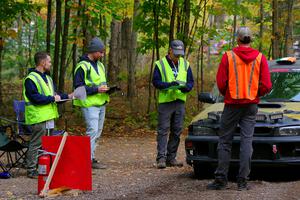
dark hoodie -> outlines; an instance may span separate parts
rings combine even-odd
[[[74,77],[74,81],[73,84],[74,88],[76,88],[80,86],[85,86],[87,94],[88,95],[90,95],[98,93],[98,86],[87,86],[85,83],[85,77],[84,72],[82,68],[78,68],[76,72]],[[89,59],[87,55],[88,54],[86,54],[81,57],[79,62],[84,61],[86,61],[90,63],[98,74],[99,74],[97,66],[97,61],[95,62]]]
[[[30,101],[31,102],[36,105],[45,105],[50,103],[55,102],[55,100],[54,96],[46,96],[39,93],[37,88],[35,84],[32,80],[28,78],[28,79],[25,80],[25,91],[26,95]],[[30,68],[28,74],[31,72],[35,72],[39,74],[43,79],[47,84],[48,82],[46,77],[47,73],[42,73],[38,71],[34,68]],[[61,99],[67,99],[69,95],[65,94],[57,94],[60,95]]]
[[[270,77],[270,74],[267,61],[264,55],[262,55],[260,70],[259,84],[258,93],[257,97],[253,100],[245,99],[232,99],[229,92],[228,85],[228,78],[229,73],[228,70],[229,67],[227,54],[225,53],[222,58],[219,67],[216,78],[218,87],[221,94],[225,97],[224,99],[224,103],[227,104],[255,104],[259,103],[259,96],[262,96],[268,93],[271,89],[272,85]],[[259,51],[249,47],[237,47],[233,49],[234,53],[238,56],[246,63],[253,62],[251,61],[255,60],[259,53]]]

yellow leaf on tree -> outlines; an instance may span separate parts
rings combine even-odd
[[[47,13],[47,9],[48,8],[45,7],[41,8],[40,12],[42,15],[46,15]]]
[[[17,31],[14,29],[10,29],[7,31],[7,35],[12,38],[16,38],[17,36]]]

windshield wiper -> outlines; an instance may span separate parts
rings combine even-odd
[[[273,98],[269,99],[261,99],[267,102],[292,102],[292,100],[283,98]]]

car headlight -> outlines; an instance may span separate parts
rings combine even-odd
[[[265,122],[267,120],[267,116],[264,114],[257,114],[256,117],[256,121],[261,122]]]
[[[278,113],[273,113],[269,114],[270,120],[274,120],[276,123],[279,119],[283,119],[283,113],[281,112],[276,112]]]
[[[193,126],[191,131],[190,129],[190,134],[193,135],[199,136],[202,135],[200,136],[209,135],[217,135],[217,131],[211,128],[200,126],[194,126]]]
[[[214,112],[209,112],[208,115],[208,119],[210,119],[214,121],[219,121],[221,117],[222,113],[223,112],[217,111],[218,112],[212,111]]]
[[[278,128],[275,132],[275,135],[286,136],[296,136],[300,135],[300,126],[289,126],[287,127],[282,127]]]

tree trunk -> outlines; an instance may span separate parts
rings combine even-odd
[[[293,52],[292,45],[293,47],[293,36],[292,38],[293,30],[293,22],[292,18],[293,14],[293,6],[294,0],[287,0],[288,10],[287,12],[288,14],[285,27],[285,39],[284,52],[284,56],[292,56]]]
[[[204,34],[202,34],[201,37],[201,46],[200,44],[201,50],[201,62],[200,66],[201,72],[201,92],[203,92],[204,88],[204,75],[203,70],[204,72],[203,67],[203,54],[204,38]],[[206,6],[206,2],[205,0],[205,4],[203,12],[202,26],[203,30],[205,26],[206,10],[207,8]]]
[[[200,55],[201,47],[199,44],[197,51],[197,63],[196,72],[197,70],[196,75],[196,84],[197,92],[197,96],[199,96],[200,92],[199,76],[200,70],[200,62],[199,62],[201,58]],[[200,107],[200,101],[197,100],[197,108],[199,111]]]
[[[3,49],[4,41],[2,37],[0,37],[0,105],[4,104],[3,103],[2,94],[2,69],[3,53]],[[0,30],[2,30],[1,28]]]
[[[188,44],[186,44],[186,58],[187,60],[191,52],[192,46],[193,46],[196,32],[197,31],[198,19],[200,15],[201,9],[201,5],[203,0],[200,0],[198,5],[197,8],[197,13],[193,22],[192,26],[190,30],[189,37],[191,38],[191,42]],[[207,1],[208,0],[204,0],[204,7],[206,7]]]
[[[27,48],[28,52],[27,56],[28,55],[26,64],[26,68],[28,65],[31,65],[31,62],[32,48],[33,50],[32,46],[32,42],[33,43],[32,39],[31,35],[32,36],[31,26],[29,23],[28,30],[28,46]]]
[[[131,45],[131,36],[132,24],[132,20],[128,18],[125,18],[122,23],[121,32],[121,42],[122,46],[121,55],[122,57],[120,65],[126,67],[127,67],[127,80],[128,78],[127,87],[127,98],[129,98],[129,85],[131,84],[129,79],[130,63],[130,49],[132,48]]]
[[[47,11],[47,26],[46,41],[46,50],[50,55],[50,45],[51,29],[51,20],[52,16],[51,18],[52,8],[52,0],[48,0]]]
[[[139,8],[139,0],[134,0],[134,10],[131,35],[129,54],[128,73],[128,90],[127,96],[132,105],[131,106],[133,109],[134,107],[132,102],[133,97],[135,97],[136,93],[135,70],[137,55],[137,40],[136,23],[136,19],[139,13],[138,14]]]
[[[262,46],[263,34],[264,18],[264,13],[263,0],[260,0],[260,24],[259,39],[259,50],[261,53],[262,49]]]
[[[107,76],[109,80],[110,83],[116,83],[117,79],[117,76],[120,70],[119,69],[119,65],[120,49],[119,47],[120,41],[121,23],[114,19],[113,19],[111,23],[111,34],[110,45],[109,58],[109,62],[107,70],[108,75]]]
[[[272,58],[275,59],[279,58],[279,41],[280,37],[279,39],[278,21],[278,0],[273,0],[273,4],[272,19]]]
[[[128,52],[129,52],[128,48],[130,48],[130,44],[131,34],[132,24],[132,20],[126,17],[122,22],[121,27],[121,51],[119,52],[121,55],[121,59],[119,65],[119,66],[128,67]]]
[[[176,31],[177,29],[177,34],[180,33],[181,33],[181,28],[182,30],[181,26],[182,12],[183,9],[178,8],[176,13],[177,15],[177,24]]]
[[[159,7],[160,9],[160,4],[161,0],[159,0],[157,5],[156,1],[155,4],[153,8],[154,20],[155,21],[154,24],[154,35],[155,41],[156,55],[156,59],[158,60],[160,59],[159,52],[159,43],[158,28],[159,24],[158,26],[158,20],[160,11]]]
[[[74,41],[74,42],[72,46],[72,65],[73,63],[72,70],[72,80],[74,80],[74,73],[77,63],[78,52],[77,49],[77,41]],[[73,28],[73,34],[77,39],[78,31],[78,26],[75,26],[74,30]],[[79,8],[77,12],[77,17],[79,18],[81,17],[81,13]],[[78,4],[80,8],[82,4],[81,5],[81,0],[78,0]]]
[[[34,51],[36,52],[38,51],[40,42],[39,41],[39,31],[38,22],[38,18],[35,18],[35,25],[34,23],[35,28],[33,42],[35,43],[34,46],[35,47]]]
[[[67,4],[71,1],[69,0],[65,0],[65,11],[64,22],[64,26],[62,40],[61,59],[60,71],[59,78],[59,86],[58,88],[60,92],[64,91],[65,79],[66,67],[67,69],[66,62],[66,57],[68,46],[68,36],[69,28],[70,10],[70,6]]]
[[[235,43],[236,37],[235,39],[237,24],[237,17],[238,13],[235,12],[234,15],[233,23],[233,27],[232,40],[231,47],[232,49],[235,45]],[[237,8],[240,4],[239,0],[235,0],[235,5]]]
[[[148,86],[148,100],[147,111],[147,115],[149,116],[151,108],[152,97],[151,93],[152,94],[151,86],[153,71],[154,65],[153,67],[155,60],[155,50],[153,47],[152,51],[152,55],[150,69],[149,77]]]
[[[82,28],[83,42],[82,55],[85,51],[86,53],[87,44],[88,46],[88,41],[90,41],[91,37],[89,32],[88,29],[89,19],[86,13],[86,4],[83,4],[82,13]],[[82,1],[85,2],[84,0]]]
[[[53,80],[54,84],[58,85],[58,80],[59,62],[60,44],[61,25],[61,10],[62,4],[61,0],[56,0],[56,23],[55,40],[55,46],[54,57],[53,74]]]
[[[100,29],[102,29],[105,34],[107,31],[107,21],[105,15],[104,15],[100,17]],[[107,38],[106,34],[101,35],[100,33],[101,37],[102,39],[103,37],[103,41],[105,48],[107,45]],[[102,59],[104,66],[107,66],[107,54],[104,54],[103,58]]]
[[[208,46],[207,53],[207,67],[210,68],[211,66],[211,53],[210,49],[211,45],[211,37],[208,37],[207,48]],[[213,16],[211,15],[209,15],[209,28],[212,29],[213,25]]]
[[[21,18],[21,16],[18,20],[18,51],[17,49],[18,53],[18,57],[21,58],[16,62],[18,62],[19,72],[19,77],[20,79],[24,78],[25,74],[26,66],[24,62],[23,55],[23,49],[22,45],[23,41],[22,42],[23,32],[23,22]]]
[[[186,48],[186,47],[189,41],[189,31],[190,15],[190,0],[185,0],[184,3],[184,11],[185,15],[184,22],[184,37],[183,42],[185,45],[185,50]]]
[[[175,23],[175,19],[177,11],[178,4],[177,0],[174,0],[173,3],[171,16],[170,23],[169,41],[169,45],[171,41],[174,40],[174,33]]]

